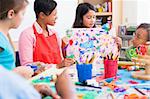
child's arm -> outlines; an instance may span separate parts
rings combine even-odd
[[[69,74],[68,76],[66,69],[62,74],[58,76],[58,78],[56,82],[56,89],[57,93],[61,96],[62,99],[77,99],[77,95],[75,93],[75,88],[72,82],[69,77]]]
[[[75,60],[70,58],[65,58],[64,61],[63,59],[61,63],[56,65],[57,68],[67,67],[73,65],[75,62]]]
[[[114,38],[116,43],[118,47],[118,50],[120,50],[122,46],[122,39],[120,37],[116,37]]]

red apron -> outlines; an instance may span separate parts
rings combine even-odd
[[[36,39],[36,43],[34,47],[33,54],[33,62],[39,61],[42,62],[50,64],[57,64],[61,63],[62,59],[60,53],[60,49],[58,44],[56,35],[54,34],[53,34],[50,36],[46,37],[42,34],[37,33],[35,26],[33,24],[34,35],[35,33]]]

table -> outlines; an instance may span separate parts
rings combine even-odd
[[[102,89],[95,88],[82,86],[76,86],[76,91],[79,98],[80,96],[80,99],[99,99],[99,97],[102,97],[102,99],[123,99],[125,95],[136,94],[140,96],[142,96],[142,94],[136,90],[134,89],[136,88],[140,90],[144,93],[145,93],[147,97],[150,97],[150,81],[147,81],[135,79],[131,77],[131,75],[132,71],[128,71],[123,69],[122,70],[118,70],[117,77],[118,78],[115,84],[120,87],[122,87],[126,89],[126,91],[122,92],[113,92],[115,91],[106,86],[101,86]],[[50,75],[54,75],[62,72],[65,69],[57,69],[52,67],[44,72],[36,76],[29,80],[33,83],[44,83],[48,84],[53,88],[51,89],[55,90],[54,83],[54,82],[49,83],[51,82],[48,81],[51,80],[46,78],[50,78]],[[73,82],[77,82],[78,81],[76,68],[77,67],[73,66],[68,69],[70,70],[69,74],[71,77]],[[100,76],[104,74],[103,73],[104,68],[102,67],[100,67],[98,77],[102,77]],[[47,80],[39,81],[37,80],[44,76]],[[47,96],[45,99],[49,99]],[[95,80],[95,78],[91,79],[94,80]]]

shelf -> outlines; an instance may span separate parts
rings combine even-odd
[[[133,38],[133,35],[119,35],[119,37],[121,37],[123,39],[129,40]]]
[[[111,16],[112,14],[112,12],[96,12],[96,16]]]
[[[129,48],[130,47],[121,47],[122,50],[125,50]]]

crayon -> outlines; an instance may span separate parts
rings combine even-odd
[[[88,59],[88,55],[87,54],[86,60],[86,64],[90,63],[89,62]]]

